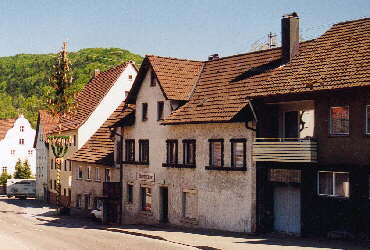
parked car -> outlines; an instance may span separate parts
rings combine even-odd
[[[14,196],[16,198],[25,198],[23,199],[30,198],[35,198],[36,196],[36,180],[34,179],[8,179],[7,182],[7,197],[10,198]]]
[[[103,221],[103,204],[102,200],[96,200],[96,208],[91,211],[90,213],[93,219],[94,219],[101,222]]]

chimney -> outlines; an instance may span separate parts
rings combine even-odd
[[[281,20],[281,26],[282,32],[281,36],[282,40],[282,62],[285,64],[289,62],[294,56],[298,54],[299,46],[299,18],[296,12],[292,12],[294,13],[283,15],[283,16]]]
[[[208,57],[208,61],[213,61],[211,60],[219,59],[219,54],[213,54]]]
[[[94,72],[93,77],[95,77],[99,75],[100,74],[100,70],[99,69],[95,69]]]

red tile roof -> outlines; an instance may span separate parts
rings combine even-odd
[[[172,113],[162,124],[196,123],[203,122],[228,122],[247,104],[249,99],[272,95],[309,92],[316,91],[370,85],[370,18],[336,24],[328,31],[317,39],[301,43],[298,55],[289,63],[281,66],[281,48],[272,49],[222,58],[206,62],[196,86],[194,93],[188,103]]]
[[[6,134],[8,131],[8,130],[12,128],[16,120],[17,119],[0,119],[0,140],[3,140],[5,138]]]
[[[113,153],[114,155],[114,142],[110,138],[111,133],[109,127],[126,116],[132,112],[131,106],[125,108],[125,104],[123,101],[112,114],[85,144],[76,152],[75,152],[71,158],[74,161],[91,163],[104,165],[109,166],[114,165]]]
[[[73,117],[68,119],[62,118],[62,131],[76,129],[84,123],[99,104],[114,84],[124,70],[131,62],[127,62],[117,66],[100,73],[89,81],[89,82],[79,94],[77,98],[77,103],[78,105],[76,113]]]

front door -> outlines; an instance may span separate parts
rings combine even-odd
[[[288,185],[280,185],[274,187],[273,198],[274,196],[274,231],[280,232],[299,235],[301,231],[301,197],[300,188],[296,186]]]
[[[161,200],[161,222],[163,223],[167,223],[168,221],[168,188],[166,187],[162,187],[160,188]]]

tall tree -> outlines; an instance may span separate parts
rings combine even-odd
[[[78,88],[73,83],[71,64],[68,58],[67,48],[67,44],[65,41],[62,49],[58,54],[52,69],[49,81],[50,85],[54,90],[51,95],[48,101],[50,114],[58,121],[58,135],[50,136],[48,137],[48,141],[52,148],[52,151],[55,157],[55,164],[57,172],[56,181],[56,190],[57,192],[56,199],[57,206],[59,210],[61,206],[61,165],[64,157],[68,150],[68,146],[70,142],[70,136],[65,136],[61,134],[62,128],[62,119],[68,119],[76,110],[76,99]]]
[[[19,159],[18,160],[16,163],[14,177],[16,179],[27,179],[32,178],[32,175],[30,167],[27,160],[23,162]]]
[[[11,175],[6,172],[2,172],[2,174],[0,176],[0,186],[4,185],[6,184],[8,179],[11,179]]]

